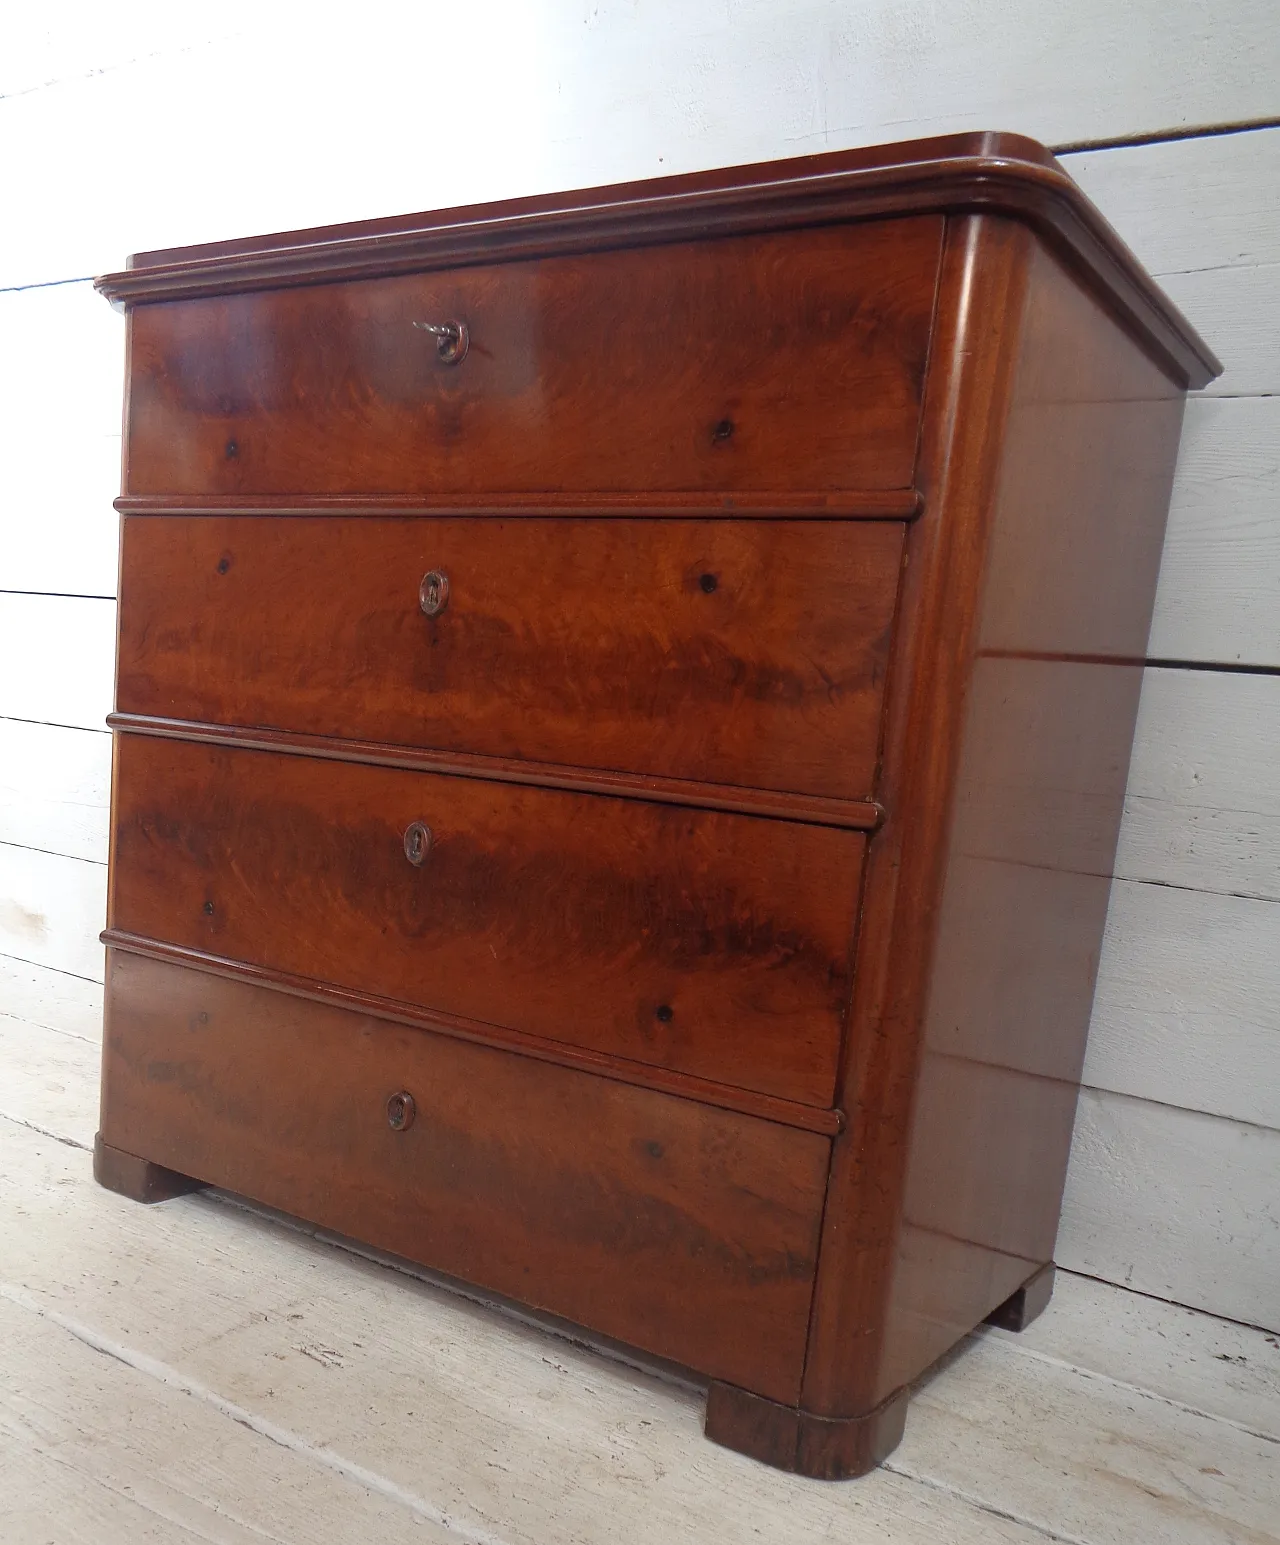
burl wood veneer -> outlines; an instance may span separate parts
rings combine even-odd
[[[98,286],[130,313],[106,1031],[98,1179],[142,1201],[218,1184],[684,1364],[709,1377],[708,1436],[781,1467],[838,1478],[877,1464],[902,1434],[907,1386],[984,1317],[1016,1329],[1044,1307],[1185,391],[1215,375],[1218,363],[1045,150],[1023,138],[974,135],[143,256]]]

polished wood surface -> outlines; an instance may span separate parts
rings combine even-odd
[[[1052,1257],[1137,707],[1137,701],[1181,416],[1181,393],[1055,261],[1020,229],[974,220],[958,229],[945,257],[941,323],[961,360],[944,378],[950,411],[931,409],[922,462],[927,514],[912,530],[907,560],[938,543],[934,585],[903,597],[919,674],[895,682],[883,796],[890,814],[869,863],[866,928],[857,961],[849,1061],[840,1101],[869,1114],[837,1144],[804,1400],[832,1414],[870,1408],[917,1376]],[[857,1181],[870,1168],[886,1188],[874,1192]],[[991,337],[994,316],[1005,317],[1010,338]],[[884,872],[904,835],[904,862]]]
[[[122,713],[291,731],[849,799],[871,795],[879,746],[880,712],[904,530],[898,523],[781,522],[299,519],[192,517],[125,519],[116,704]],[[438,615],[424,616],[418,592],[425,573],[447,575],[449,597]]]
[[[797,1396],[829,1143],[823,1137],[295,999],[112,951],[104,1060],[103,1142],[130,1154],[142,1146],[153,1161],[578,1321],[624,1341],[791,1401]],[[402,1092],[413,1096],[414,1118],[398,1130],[389,1124],[388,1101]]]
[[[145,1164],[230,1186],[681,1360],[709,1378],[708,1435],[769,1463],[830,1479],[875,1465],[899,1438],[909,1387],[985,1317],[1023,1323],[1045,1300],[1185,387],[1209,380],[1218,363],[1044,150],[1013,136],[964,137],[146,257],[101,288],[133,309],[126,471],[104,1144]],[[395,1168],[431,1111],[450,1135],[449,1209],[423,1214],[442,1171]],[[686,1134],[655,1208],[645,1156],[653,1108]],[[395,1134],[360,1124],[399,1090]]]
[[[814,231],[799,243],[784,235],[746,238],[729,249],[711,242],[209,298],[136,308],[132,317],[126,494],[461,494],[543,490],[815,490],[903,488],[911,484],[942,221],[927,218]],[[469,329],[469,350],[458,363],[445,363],[420,323],[444,326],[456,319]]]
[[[690,237],[725,236],[907,214],[991,211],[1027,224],[1061,256],[1122,323],[1163,361],[1172,379],[1196,389],[1208,383],[1223,367],[1046,147],[1020,134],[971,132],[532,198],[135,255],[126,271],[99,278],[96,286],[116,303],[189,297],[352,277],[414,272],[513,258],[664,243]]]
[[[714,809],[870,831],[877,827],[884,812],[874,800],[850,800],[688,780],[456,752],[439,751],[330,736],[316,736],[289,731],[127,714],[112,714],[107,721],[110,728],[153,736],[335,759],[587,793],[601,793],[693,808]]]
[[[824,1480],[857,1478],[875,1468],[896,1448],[904,1432],[908,1400],[906,1389],[900,1390],[873,1411],[849,1418],[827,1418],[718,1381],[709,1385],[704,1428],[707,1438],[782,1470]]]
[[[831,1105],[864,841],[861,833],[349,764],[124,735],[118,737],[110,925],[124,931],[371,993],[816,1105]],[[431,845],[419,867],[405,856],[405,832],[417,820],[431,829]]]
[[[810,1105],[724,1082],[662,1067],[654,1062],[640,1063],[612,1053],[397,1000],[375,993],[299,975],[109,927],[100,937],[109,948],[249,984],[262,986],[310,1001],[349,1009],[393,1023],[473,1042],[645,1088],[653,1089],[831,1137],[844,1128],[845,1116],[840,1109]]]

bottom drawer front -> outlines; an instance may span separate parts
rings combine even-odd
[[[245,1195],[782,1402],[798,1398],[829,1148],[826,1138],[746,1116],[117,951],[110,951],[101,1135],[112,1146]],[[401,1091],[412,1096],[412,1118],[388,1103]]]

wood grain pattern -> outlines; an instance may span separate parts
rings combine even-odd
[[[338,737],[305,735],[297,732],[122,714],[108,716],[108,726],[115,730],[158,737],[322,757],[365,764],[481,778],[501,782],[603,794],[695,808],[712,809],[870,831],[879,824],[883,811],[874,800],[849,800],[555,764],[486,756],[463,752],[434,751]]]
[[[607,514],[645,518],[732,519],[910,519],[919,513],[920,499],[914,487],[879,489],[789,490],[775,492],[746,489],[724,492],[693,490],[643,491],[613,490],[604,502],[598,493],[552,490],[465,493],[447,492],[427,500],[403,495],[366,493],[359,496],[307,493],[268,495],[225,495],[126,494],[114,499],[114,506],[122,515],[315,516],[398,518],[433,516],[560,518]]]
[[[575,1044],[816,1105],[831,1105],[864,840],[860,833],[296,757],[123,735],[118,737],[111,926],[137,934]],[[435,840],[422,868],[406,861],[402,834],[415,819],[427,822]]]
[[[1041,144],[1022,135],[979,132],[761,164],[514,201],[224,243],[184,251],[156,251],[136,255],[131,269],[95,281],[115,301],[173,299],[353,277],[413,272],[487,262],[499,251],[509,259],[662,243],[705,234],[748,236],[758,231],[911,214],[989,210],[1030,223],[1182,381],[1199,387],[1221,368],[1212,354]]]
[[[102,942],[110,948],[169,964],[189,967],[236,982],[263,986],[313,1002],[348,1009],[396,1024],[441,1034],[650,1089],[829,1136],[843,1129],[844,1113],[836,1108],[815,1106],[648,1063],[640,1063],[612,1053],[393,999],[368,991],[286,973],[277,967],[263,967],[186,946],[162,942],[112,928],[103,932]]]
[[[911,482],[942,221],[934,217],[813,232],[800,244],[785,235],[746,238],[729,249],[712,242],[199,299],[135,308],[132,317],[126,494],[398,493],[422,496],[539,490],[797,490],[904,488]],[[471,346],[459,364],[445,364],[416,322],[443,323],[465,321]]]
[[[828,1145],[821,1137],[370,1020],[136,957],[113,955],[108,992],[103,1139],[127,1152],[144,1145],[154,1160],[526,1301],[590,1324],[624,1341],[785,1399],[795,1399],[808,1313]],[[405,1131],[390,1130],[384,1106],[398,1089],[413,1093],[418,1116]]]
[[[919,1037],[948,820],[948,791],[958,751],[964,660],[975,630],[977,581],[998,473],[999,441],[1009,398],[1032,239],[1021,227],[973,216],[950,226],[943,260],[938,319],[921,457],[926,513],[909,530],[902,608],[902,631],[890,678],[883,774],[888,813],[868,858],[864,906],[841,1083],[844,1108],[859,1112],[858,1122],[834,1146],[811,1336],[806,1356],[805,1408],[831,1417],[864,1414],[881,1403],[880,1374],[900,1226],[900,1200],[910,1153],[909,1117],[920,1053]],[[990,1299],[976,1322],[1029,1274],[1024,1270],[1001,1291],[985,1280]],[[973,328],[981,328],[984,347],[974,345]]]
[[[791,1394],[719,1373],[708,1419],[717,1436],[811,1475],[849,1474],[896,1441],[905,1387],[1046,1265],[1051,1253],[1185,386],[1218,365],[1040,147],[989,138],[701,178],[196,253],[158,255],[103,288],[133,305],[116,824],[110,942],[164,970],[179,965],[312,1016],[341,1002],[397,1035],[432,1032],[493,1057],[502,1039],[544,1078],[592,1073],[609,1085],[659,1083],[748,1120],[722,1092],[797,1127],[797,1104],[837,1123],[802,1367],[786,1368]],[[414,321],[466,323],[466,357],[411,351]],[[556,1275],[525,1249],[523,1298],[533,1302]],[[107,1145],[182,1174],[173,1153],[110,1136]],[[426,666],[413,590],[433,570]],[[888,493],[910,505],[907,527],[870,518]],[[526,781],[537,772],[593,783],[585,795]],[[349,1148],[325,1140],[326,1162],[358,1176]],[[863,817],[879,810],[865,895]],[[800,682],[795,697],[755,691],[756,677]],[[283,1182],[290,1166],[263,1150],[259,1168]]]
[[[886,523],[372,520],[168,517],[125,520],[117,704],[120,712],[248,726],[853,799],[871,795],[879,744],[879,719],[902,547],[902,526]],[[444,611],[426,618],[419,607],[419,583],[428,571],[445,573],[450,588]]]
[[[1051,1258],[1119,823],[1181,413],[1181,393],[1052,258],[1013,229],[974,223],[946,249],[940,318],[939,395],[928,402],[922,472],[927,514],[910,532],[904,626],[913,641],[892,681],[884,789],[888,817],[872,851],[841,1103],[865,1115],[836,1144],[806,1382],[806,1404],[836,1416],[870,1409],[916,1375]],[[1016,329],[1016,345],[1001,337],[993,317]]]

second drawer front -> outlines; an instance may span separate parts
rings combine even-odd
[[[865,838],[859,833],[751,817],[122,734],[117,742],[111,924],[121,931],[821,1107],[832,1100]],[[429,839],[405,836],[417,821],[431,830]]]
[[[210,721],[853,799],[870,795],[903,536],[901,524],[873,522],[134,517],[125,524],[118,701],[122,712]]]

